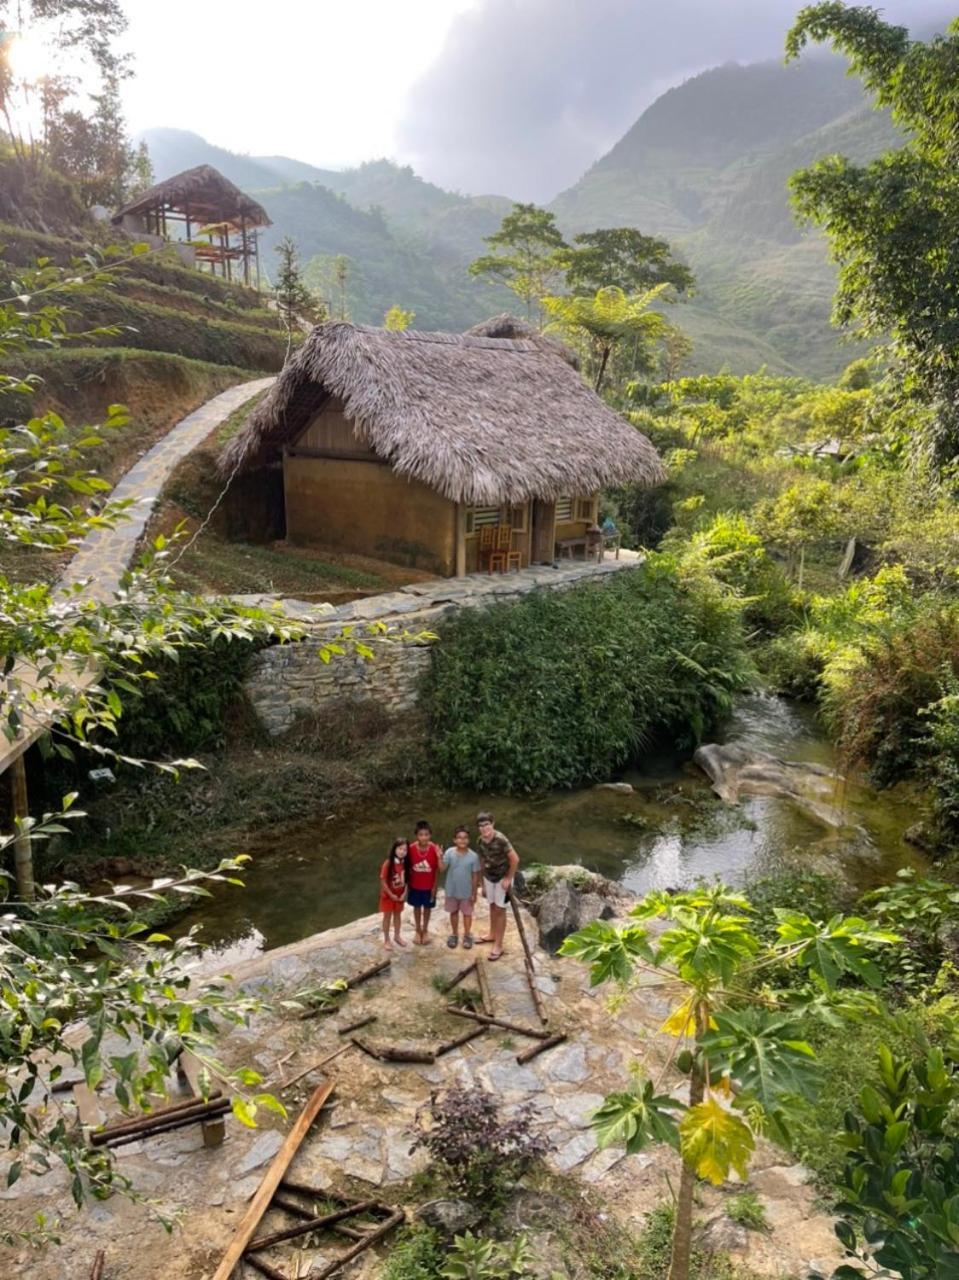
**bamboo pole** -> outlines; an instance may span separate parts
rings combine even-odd
[[[124,1120],[101,1130],[91,1135],[92,1145],[100,1145],[127,1133],[148,1130],[175,1118],[180,1118],[186,1114],[193,1115],[200,1115],[220,1106],[223,1100],[221,1091],[217,1090],[206,1100],[195,1098],[150,1112],[140,1116]]]
[[[460,1036],[438,1045],[435,1051],[435,1056],[438,1058],[484,1034],[488,1029],[484,1024],[465,1032]]]
[[[353,1041],[329,1055],[305,1068],[279,1085],[279,1090],[284,1090],[314,1071],[325,1065],[354,1047]]]
[[[497,1017],[490,1017],[484,1014],[465,1009],[461,1009],[453,1005],[447,1005],[447,1011],[453,1015],[472,1019],[487,1025],[494,1026],[513,1031],[535,1039],[544,1040],[549,1034],[545,1031],[516,1024]]]
[[[242,1256],[274,1194],[312,1124],[334,1089],[334,1082],[329,1081],[317,1086],[304,1108],[294,1123],[266,1173],[240,1222],[221,1262],[211,1280],[229,1280]]]
[[[230,1101],[225,1099],[210,1107],[195,1113],[188,1112],[157,1123],[152,1126],[130,1131],[117,1135],[110,1135],[100,1142],[94,1144],[91,1138],[91,1144],[113,1148],[197,1123],[201,1124],[216,1121],[221,1123],[231,1108]]]
[[[477,968],[477,961],[475,960],[459,971],[442,987],[441,994],[447,994]]]
[[[525,956],[525,967],[527,982],[535,1009],[541,1023],[546,1026],[549,1020],[543,1004],[541,995],[536,986],[535,979],[535,968],[532,955],[516,900],[510,888],[508,895],[517,929]]]
[[[337,1035],[343,1035],[356,1030],[375,1022],[378,1018],[373,1013],[362,1018],[347,1025],[337,1029]]]
[[[358,1243],[315,1275],[311,1280],[326,1280],[338,1270],[363,1252],[405,1220],[405,1215],[402,1210],[398,1210],[379,1227],[368,1235],[366,1239]]]
[[[329,1214],[313,1217],[296,1225],[253,1240],[247,1247],[247,1253],[266,1249],[289,1240],[303,1236],[349,1217],[358,1215],[369,1211],[376,1205],[376,1201],[365,1201],[357,1204],[341,1208]]]
[[[516,1055],[517,1064],[524,1065],[541,1053],[566,1041],[568,1036],[564,1033],[556,1033],[527,1048]]]
[[[483,1010],[486,1016],[491,1017],[496,1015],[489,983],[489,978],[485,958],[479,957],[476,964],[476,973],[482,1000]]]

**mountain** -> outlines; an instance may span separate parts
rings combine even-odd
[[[840,152],[862,162],[900,141],[887,115],[868,108],[857,80],[849,77],[840,58],[815,54],[795,63],[728,64],[702,73],[658,97],[614,146],[550,205],[566,235],[599,227],[631,225],[668,239],[697,275],[697,294],[669,312],[695,341],[691,367],[745,372],[765,364],[773,371],[830,379],[863,348],[843,341],[828,323],[836,277],[821,234],[796,224],[788,201],[788,176],[823,155]],[[348,257],[347,296],[353,318],[377,324],[393,302],[415,310],[417,326],[461,329],[510,304],[510,294],[470,279],[465,268],[484,248],[483,239],[498,227],[511,202],[502,196],[463,196],[425,181],[408,168],[382,159],[344,170],[323,169],[288,157],[238,156],[186,131],[159,129],[144,134],[159,178],[196,164],[208,162],[263,201],[275,224],[264,236],[264,263],[269,273],[276,241],[289,233],[297,242],[311,279],[327,294],[333,292],[331,259]]]
[[[722,328],[759,338],[772,354],[769,367],[798,370],[817,378],[831,378],[862,349],[843,341],[828,324],[836,276],[821,235],[797,224],[789,204],[787,180],[794,171],[829,153],[843,153],[861,162],[900,142],[888,116],[867,108],[858,81],[848,78],[841,60],[821,56],[786,66],[772,62],[742,66],[731,64],[708,71],[663,94],[573,188],[561,194],[551,206],[567,232],[628,223],[669,239],[695,270],[698,286],[693,303],[672,313],[682,326],[684,314],[712,327],[714,357],[723,353]],[[742,353],[730,342],[729,367],[739,368]]]

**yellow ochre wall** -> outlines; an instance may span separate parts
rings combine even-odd
[[[291,543],[322,544],[376,557],[447,576],[455,576],[455,504],[419,482],[406,480],[382,463],[331,458],[314,458],[288,454],[283,459],[287,538]]]

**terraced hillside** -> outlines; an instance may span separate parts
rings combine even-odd
[[[280,368],[286,345],[277,315],[264,307],[262,298],[253,291],[181,266],[165,252],[134,257],[116,271],[111,282],[83,294],[50,295],[70,309],[68,329],[82,336],[75,345],[33,351],[17,359],[16,371],[36,374],[41,380],[33,394],[4,400],[4,412],[22,418],[39,410],[54,409],[77,431],[104,418],[108,405],[124,404],[132,417],[126,426],[107,433],[95,454],[96,467],[108,480],[115,481],[181,418],[225,388]],[[44,258],[66,266],[85,252],[84,242],[0,223],[1,285],[20,267]],[[3,566],[6,572],[53,575],[63,566],[52,557],[23,554]],[[114,327],[110,335],[85,336],[90,328]]]

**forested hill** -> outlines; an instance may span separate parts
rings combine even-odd
[[[566,233],[603,226],[629,225],[669,238],[692,263],[700,283],[695,299],[673,313],[697,344],[692,358],[697,368],[747,371],[765,363],[773,370],[828,378],[856,355],[827,326],[835,277],[820,237],[795,225],[785,186],[790,173],[820,156],[839,151],[864,160],[896,142],[889,119],[865,108],[860,88],[837,58],[813,57],[795,63],[731,64],[702,73],[661,96],[594,167],[551,205]],[[187,131],[156,129],[145,134],[158,178],[206,161],[264,201],[275,224],[266,237],[267,256],[282,234],[295,237],[314,284],[329,291],[330,261],[336,254],[349,257],[348,298],[355,319],[378,322],[392,302],[414,309],[420,327],[463,328],[508,303],[505,295],[469,279],[465,266],[483,250],[482,239],[497,227],[510,202],[501,196],[469,197],[444,191],[407,168],[380,159],[346,171],[323,169],[284,156],[252,157],[232,154]]]
[[[819,56],[786,66],[777,62],[716,67],[669,91],[653,103],[621,140],[552,205],[565,229],[573,232],[619,220],[668,237],[687,256],[699,280],[698,296],[679,316],[695,338],[700,327],[710,334],[717,358],[725,345],[732,367],[741,367],[733,332],[757,336],[773,348],[782,364],[821,378],[833,374],[855,354],[827,328],[835,277],[821,237],[797,225],[789,205],[787,183],[790,173],[824,155],[840,151],[859,161],[874,156],[898,140],[888,117],[866,108],[858,81],[848,78],[839,59]]]

